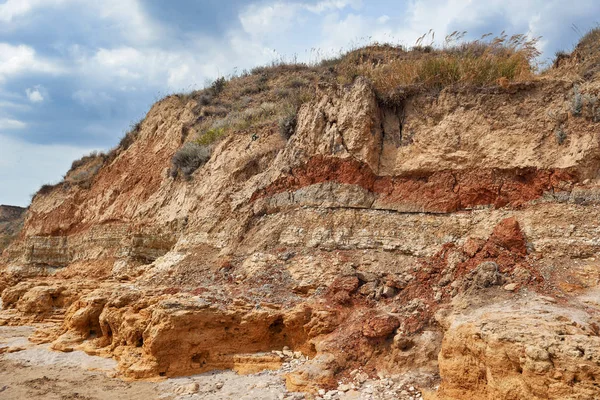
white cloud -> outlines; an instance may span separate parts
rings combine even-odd
[[[9,118],[0,118],[0,131],[7,130],[24,129],[27,125],[27,124],[21,121]]]
[[[491,27],[486,33],[500,34],[503,29],[509,34],[524,33],[532,37],[543,36],[537,46],[547,56],[551,56],[558,43],[564,43],[565,31],[569,31],[569,25],[575,21],[588,20],[600,11],[600,3],[594,0],[581,0],[576,7],[569,3],[541,0],[491,0],[483,2],[470,0],[410,0],[401,15],[385,15],[377,18],[361,13],[344,14],[331,12],[326,14],[321,21],[320,43],[316,46],[330,52],[355,46],[364,45],[371,41],[386,42],[411,46],[415,44],[416,39],[431,30],[435,33],[435,42],[439,44],[454,30],[475,30],[479,32],[487,26]],[[593,26],[584,26],[583,31]],[[403,21],[399,25],[398,18]]]
[[[0,134],[0,182],[2,182],[2,189],[0,193],[0,204],[6,204],[26,206],[30,201],[30,195],[37,191],[42,184],[56,182],[69,168],[72,161],[91,151],[93,149],[62,145],[45,145],[28,143],[9,137]]]
[[[32,108],[28,105],[15,102],[7,100],[0,100],[0,109],[10,109],[22,111],[26,111]]]
[[[100,18],[112,21],[115,31],[119,32],[122,39],[127,42],[138,43],[149,43],[165,35],[164,29],[158,24],[153,21],[145,12],[139,0],[103,0],[100,2],[94,2],[90,5]],[[164,7],[170,7],[171,5],[165,3]]]
[[[43,102],[45,99],[43,92],[45,92],[45,90],[41,85],[37,85],[33,88],[27,88],[25,92],[30,102],[35,103]]]
[[[9,77],[21,74],[30,73],[58,74],[65,71],[58,63],[38,57],[34,49],[25,45],[13,45],[6,43],[0,43],[0,84]]]
[[[80,51],[75,63],[77,71],[88,86],[85,90],[100,91],[108,85],[112,90],[134,91],[151,88],[159,92],[165,91],[169,92],[202,88],[206,81],[231,73],[236,66],[240,71],[273,60],[273,51],[261,45],[259,41],[252,40],[243,32],[233,32],[224,40],[211,39],[204,37],[192,38],[185,49],[166,49],[155,47],[131,47],[127,46],[109,49],[105,48],[97,50],[94,54],[87,55]],[[73,98],[82,103],[88,103],[92,96],[85,92],[74,93]]]
[[[81,104],[85,106],[99,106],[108,103],[114,102],[115,100],[111,95],[103,91],[97,92],[90,90],[82,90],[77,91],[73,93],[72,98]]]
[[[351,7],[357,9],[362,5],[362,0],[325,0],[319,2],[316,4],[303,4],[303,8],[311,12],[320,14],[321,13],[327,11],[341,10],[347,7]]]
[[[7,0],[2,4],[0,4],[0,21],[5,22],[10,22],[15,18],[24,16],[30,13],[35,9],[43,7],[47,7],[59,5],[64,3],[69,0]]]
[[[244,30],[248,33],[258,37],[273,33],[280,35],[291,28],[291,25],[302,11],[307,11],[314,14],[322,14],[328,12],[339,11],[349,7],[357,9],[362,5],[362,0],[324,0],[316,3],[298,2],[284,2],[280,1],[264,4],[252,4],[244,9],[239,16],[240,21]]]
[[[243,28],[247,33],[257,37],[263,36],[276,30],[281,33],[286,30],[300,9],[300,4],[286,3],[277,2],[277,3],[262,5],[252,5],[246,8],[239,16],[240,21]]]
[[[391,18],[387,15],[381,15],[377,20],[378,23],[382,24],[386,24],[390,19]]]
[[[104,0],[97,2],[86,0],[7,0],[0,5],[0,22],[12,23],[19,19],[23,19],[31,14],[38,13],[45,8],[55,8],[71,4],[71,9],[82,9],[82,16],[87,12],[91,17],[109,21],[112,31],[120,34],[123,40],[132,43],[146,43],[164,36],[163,29],[146,14],[140,0]]]

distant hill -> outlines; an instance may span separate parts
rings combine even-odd
[[[0,205],[0,251],[1,253],[16,236],[22,228],[26,208],[14,206]]]

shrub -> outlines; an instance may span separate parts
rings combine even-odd
[[[269,79],[267,74],[265,73],[261,73],[258,78],[257,83],[258,92],[263,92],[268,90],[268,81]]]
[[[562,61],[570,58],[570,54],[566,52],[561,50],[562,51],[557,51],[555,54],[555,58],[553,62],[553,67],[556,68],[560,67]]]
[[[200,135],[196,142],[199,145],[203,146],[207,146],[215,142],[221,138],[225,133],[225,129],[221,127],[213,128],[209,129]]]
[[[130,129],[121,140],[119,144],[118,148],[124,151],[128,149],[138,137],[141,130],[142,119],[136,123],[131,125]]]
[[[573,88],[573,97],[571,103],[571,112],[574,116],[578,116],[582,114],[583,108],[583,98],[580,92],[579,93],[579,88],[576,84]]]
[[[243,96],[251,95],[256,94],[261,92],[261,90],[260,86],[256,85],[249,84],[249,85],[243,87],[241,90],[240,94]]]
[[[208,146],[203,146],[196,143],[187,143],[177,151],[172,158],[171,177],[176,178],[180,170],[188,180],[194,172],[201,166],[205,164],[210,159],[211,153],[211,148]]]
[[[580,51],[582,57],[597,55],[600,50],[600,27],[596,27],[587,32],[580,40],[576,48]]]
[[[46,195],[50,193],[55,189],[61,186],[60,184],[43,184],[38,191],[34,196],[34,197],[38,195]]]
[[[61,189],[65,189],[69,187],[68,183],[61,181],[61,182],[54,184],[46,184],[42,185],[38,191],[32,195],[32,200],[34,199],[39,195],[47,195],[56,190]]]
[[[555,131],[554,134],[558,144],[561,145],[564,143],[567,138],[567,134],[562,127],[558,127]]]
[[[241,130],[249,128],[255,125],[269,120],[276,115],[276,104],[266,102],[257,107],[253,107],[247,108],[242,111],[233,111],[228,113],[225,118],[220,119],[213,122],[209,129],[205,130],[200,134],[199,143],[204,144],[209,144],[215,141],[230,131]]]
[[[291,93],[289,89],[281,88],[276,88],[274,91],[274,95],[279,99],[285,99],[289,97]]]
[[[279,130],[279,135],[287,141],[294,133],[296,129],[297,121],[297,108],[289,108],[284,115],[280,117],[278,124]]]
[[[216,105],[213,105],[209,106],[205,106],[202,111],[203,115],[208,117],[209,116],[214,116],[223,117],[227,115],[229,111],[227,107]]]
[[[597,106],[598,101],[598,97],[594,95],[590,94],[586,94],[584,97],[584,102],[587,108],[586,117],[596,123],[600,121],[600,107]]]
[[[597,106],[598,102],[598,97],[595,95],[589,93],[583,94],[579,91],[579,88],[576,84],[573,89],[573,97],[571,101],[571,105],[570,110],[573,116],[583,117],[594,122],[600,121],[600,107]]]
[[[208,93],[202,93],[198,98],[198,103],[203,106],[209,105],[210,104],[212,100],[212,96]]]
[[[75,183],[79,184],[83,186],[90,186],[91,181],[96,175],[103,166],[103,160],[92,164],[87,168],[80,168],[79,170],[68,173],[68,180]]]
[[[216,96],[223,92],[224,89],[227,83],[225,78],[223,77],[219,77],[221,78],[218,78],[211,84],[209,88],[209,92],[214,96]]]
[[[106,156],[103,152],[93,151],[91,153],[77,160],[73,161],[71,166],[70,171],[72,171],[81,167],[98,158],[103,158],[103,160]]]
[[[288,88],[297,89],[308,85],[310,83],[306,80],[301,78],[296,77],[289,80],[286,85]]]
[[[586,33],[581,39],[575,48],[571,56],[577,61],[574,67],[584,79],[591,79],[599,73],[600,73],[600,27],[597,26]]]

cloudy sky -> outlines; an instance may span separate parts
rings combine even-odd
[[[472,38],[490,32],[526,33],[543,37],[539,48],[550,58],[556,50],[571,50],[582,32],[597,25],[600,14],[600,3],[596,0],[400,0],[122,0],[0,0],[0,204],[28,205],[31,196],[41,184],[57,182],[67,170],[72,160],[94,149],[106,150],[115,145],[131,123],[141,118],[153,102],[167,94],[201,87],[214,78],[282,58],[312,61],[370,41],[390,42],[412,45],[416,38],[433,28],[438,38],[455,30],[466,30]]]

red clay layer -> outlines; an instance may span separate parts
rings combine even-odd
[[[288,191],[294,191],[311,185],[330,181],[345,184],[355,184],[379,195],[377,202],[378,206],[427,212],[445,213],[468,209],[478,206],[492,205],[496,207],[511,206],[516,207],[540,197],[544,192],[554,190],[577,181],[576,176],[568,171],[559,169],[538,169],[534,168],[500,169],[495,168],[457,171],[447,170],[425,173],[417,173],[401,176],[376,176],[366,164],[350,159],[343,159],[332,157],[317,156],[312,158],[304,165],[293,169],[289,175],[254,193],[251,201]]]

